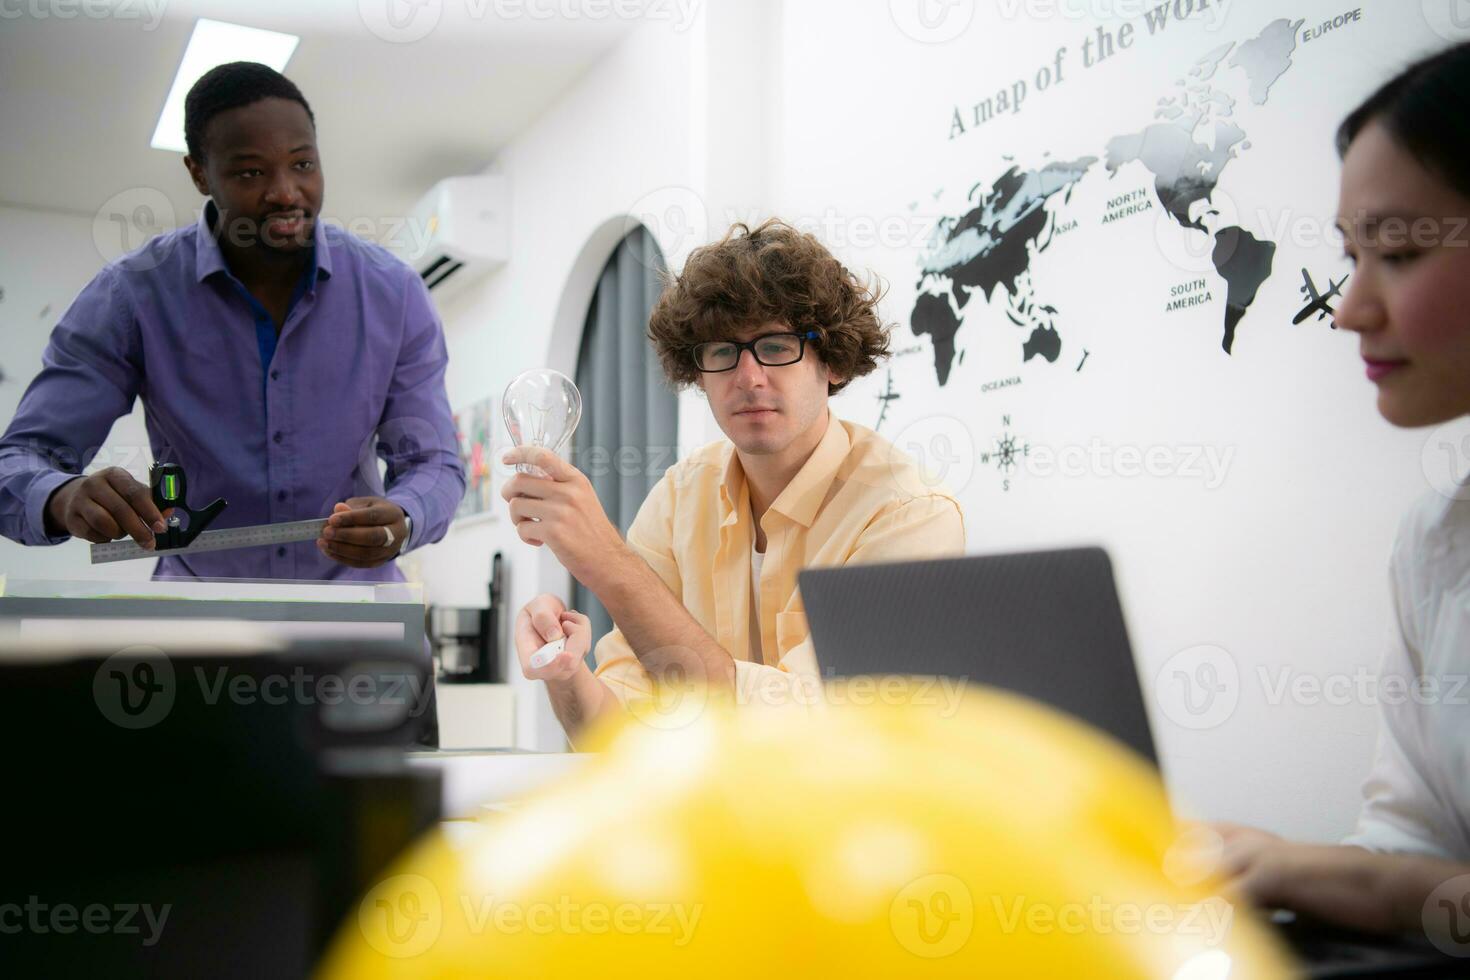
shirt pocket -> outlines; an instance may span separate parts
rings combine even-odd
[[[779,612],[776,616],[776,634],[778,661],[785,658],[791,649],[807,639],[810,631],[807,615],[801,611]]]

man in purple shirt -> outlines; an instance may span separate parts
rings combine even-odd
[[[311,543],[161,557],[154,575],[286,579],[402,580],[393,560],[406,547],[440,540],[460,501],[466,484],[444,385],[447,354],[442,328],[419,276],[384,250],[318,221],[324,188],[311,110],[294,84],[265,65],[239,62],[214,68],[197,82],[186,99],[187,168],[198,190],[209,198],[198,224],[162,235],[103,269],[67,310],[53,332],[39,373],[0,442],[0,534],[27,545],[58,544],[71,534],[96,543],[129,536],[148,549],[164,526],[148,489],[119,467],[79,477],[117,419],[141,396],[154,460],[183,465],[193,505],[224,496],[230,504],[211,527],[276,523],[331,516],[321,538]]]

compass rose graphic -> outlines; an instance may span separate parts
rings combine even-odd
[[[890,403],[902,397],[893,387],[893,374],[891,368],[887,372],[885,391],[876,397],[881,406],[879,416],[874,428],[875,432],[879,430],[887,417]]]
[[[1012,472],[1018,469],[1023,458],[1030,457],[1030,444],[1017,437],[1011,430],[1013,424],[1011,415],[1003,415],[1002,422],[1005,431],[996,441],[996,448],[992,451],[979,453],[981,464],[995,463],[997,469],[1002,475],[1002,492],[1009,492],[1012,486]]]

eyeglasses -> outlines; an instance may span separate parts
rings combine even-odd
[[[749,350],[758,364],[769,367],[788,365],[802,360],[805,342],[820,336],[815,330],[799,334],[790,332],[766,334],[747,342],[721,341],[702,343],[691,348],[696,369],[704,373],[717,373],[732,370],[737,367],[742,350]]]

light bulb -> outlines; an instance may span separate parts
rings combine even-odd
[[[542,368],[525,371],[517,376],[507,387],[502,398],[502,414],[511,439],[516,446],[532,445],[544,447],[557,454],[570,440],[580,420],[582,405],[580,393],[571,379],[554,370]],[[548,475],[537,466],[521,463],[516,465],[519,472],[544,477]]]

